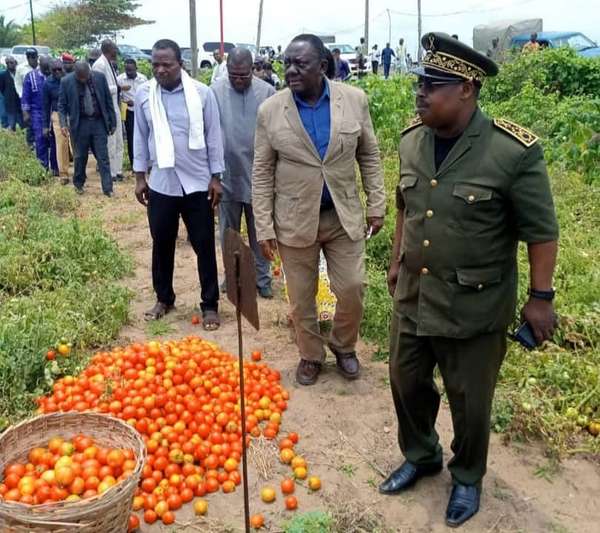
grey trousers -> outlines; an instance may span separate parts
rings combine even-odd
[[[254,255],[256,269],[257,287],[261,288],[270,287],[272,279],[270,264],[262,255],[256,236],[255,225],[252,204],[234,201],[221,201],[219,208],[219,220],[221,244],[223,248],[225,229],[231,228],[239,232],[241,227],[241,218],[243,213],[245,217],[248,233],[249,243]]]

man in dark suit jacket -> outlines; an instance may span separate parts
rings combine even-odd
[[[3,96],[5,105],[5,110],[7,118],[7,127],[14,131],[17,125],[22,128],[23,126],[23,121],[20,98],[15,88],[14,78],[17,64],[16,60],[11,56],[7,56],[5,60],[7,69],[0,73],[0,92]]]
[[[70,134],[73,141],[74,153],[74,172],[73,183],[78,193],[83,193],[83,188],[86,178],[85,173],[88,157],[88,151],[90,147],[96,157],[101,178],[103,192],[108,197],[112,196],[113,185],[111,177],[108,150],[108,137],[116,128],[116,115],[106,79],[103,74],[91,71],[88,63],[77,62],[73,73],[62,78],[59,96],[58,109],[62,134],[66,136]]]

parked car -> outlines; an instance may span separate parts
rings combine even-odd
[[[349,64],[352,74],[356,75],[358,72],[357,51],[353,46],[349,44],[331,43],[326,43],[325,45],[329,50],[340,49],[340,58],[346,60]],[[365,57],[365,72],[371,71],[371,63]]]
[[[597,44],[580,32],[538,32],[538,40],[542,46],[546,46],[552,48],[558,48],[563,46],[567,46],[576,50],[578,54],[584,57],[600,57],[600,48]],[[514,48],[521,48],[530,40],[530,34],[522,34],[512,38],[511,45]]]
[[[244,43],[236,43],[236,47],[247,49],[251,52],[253,60],[256,58],[256,54],[257,50],[255,45],[254,44]]]
[[[198,53],[198,68],[203,69],[209,69],[213,67],[216,62],[215,61],[211,53],[204,53],[200,50]],[[181,48],[184,67],[187,71],[191,71],[192,65],[192,53],[191,48],[185,47]]]
[[[144,60],[151,61],[151,54],[144,53],[139,47],[132,45],[122,44],[118,46],[119,54],[125,59]]]
[[[11,51],[11,55],[16,59],[18,64],[24,63],[26,60],[25,51],[29,48],[33,47],[33,48],[37,49],[39,55],[50,55],[51,51],[49,47],[45,46],[33,45],[29,45],[23,44],[14,46]]]

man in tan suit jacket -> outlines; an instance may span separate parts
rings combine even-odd
[[[319,331],[316,303],[319,255],[322,249],[326,258],[332,289],[338,301],[328,345],[336,356],[338,369],[346,378],[356,379],[360,369],[355,349],[362,314],[365,277],[364,258],[366,233],[375,234],[382,228],[385,211],[385,197],[380,155],[369,112],[366,95],[359,89],[325,79],[327,63],[323,42],[315,35],[300,35],[294,39],[285,52],[286,81],[289,87],[268,99],[258,111],[253,172],[253,200],[257,237],[266,258],[272,260],[277,248],[283,262],[296,337],[301,359],[296,376],[299,383],[309,385],[316,381],[325,357],[324,342]],[[366,194],[366,224],[355,171],[357,161],[360,169],[362,186]]]

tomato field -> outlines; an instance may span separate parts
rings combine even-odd
[[[134,204],[127,181],[110,207],[87,195],[80,199],[45,174],[20,136],[0,131],[0,430],[34,413],[92,409],[119,417],[137,429],[146,443],[148,458],[134,502],[133,526],[147,532],[174,526],[183,531],[238,531],[241,523],[240,476],[241,431],[235,334],[232,309],[223,303],[223,329],[200,339],[196,304],[197,278],[185,271],[177,291],[183,296],[175,314],[148,327],[139,318],[152,297],[149,281],[149,237],[144,213]],[[560,327],[553,341],[530,353],[511,342],[496,391],[492,425],[501,438],[493,442],[490,457],[499,456],[489,482],[492,502],[471,531],[493,530],[498,517],[513,512],[508,499],[521,497],[503,483],[502,470],[533,474],[534,467],[520,468],[512,453],[525,445],[538,470],[528,487],[538,494],[539,506],[519,513],[532,530],[552,530],[547,524],[563,525],[561,515],[544,516],[541,509],[557,499],[543,476],[555,476],[561,466],[573,473],[569,458],[576,454],[584,464],[578,472],[592,472],[586,486],[591,495],[599,477],[593,473],[600,451],[600,233],[596,230],[600,216],[600,64],[563,50],[551,50],[511,62],[482,90],[481,105],[488,114],[516,121],[541,137],[549,167],[561,231],[559,260],[555,280]],[[369,94],[372,117],[381,146],[389,207],[383,232],[368,243],[368,285],[360,355],[367,369],[366,378],[351,386],[330,377],[310,392],[294,387],[295,348],[289,339],[283,286],[274,302],[261,304],[262,331],[249,335],[244,367],[248,385],[246,417],[251,445],[251,507],[254,524],[289,532],[391,531],[397,524],[431,530],[433,524],[422,519],[409,500],[390,506],[375,495],[380,475],[399,460],[386,365],[391,304],[385,281],[395,216],[394,197],[399,165],[396,149],[400,133],[413,115],[414,97],[411,80],[399,76],[387,81],[369,76],[357,83]],[[528,277],[526,255],[520,250],[520,301],[524,300]],[[177,276],[191,260],[186,244],[179,242]],[[79,480],[72,490],[66,473],[70,495],[81,495]],[[446,495],[427,486],[434,498],[445,501]],[[82,443],[74,443],[75,453],[86,453]],[[21,483],[29,493],[35,480]],[[511,445],[502,452],[500,441]]]

